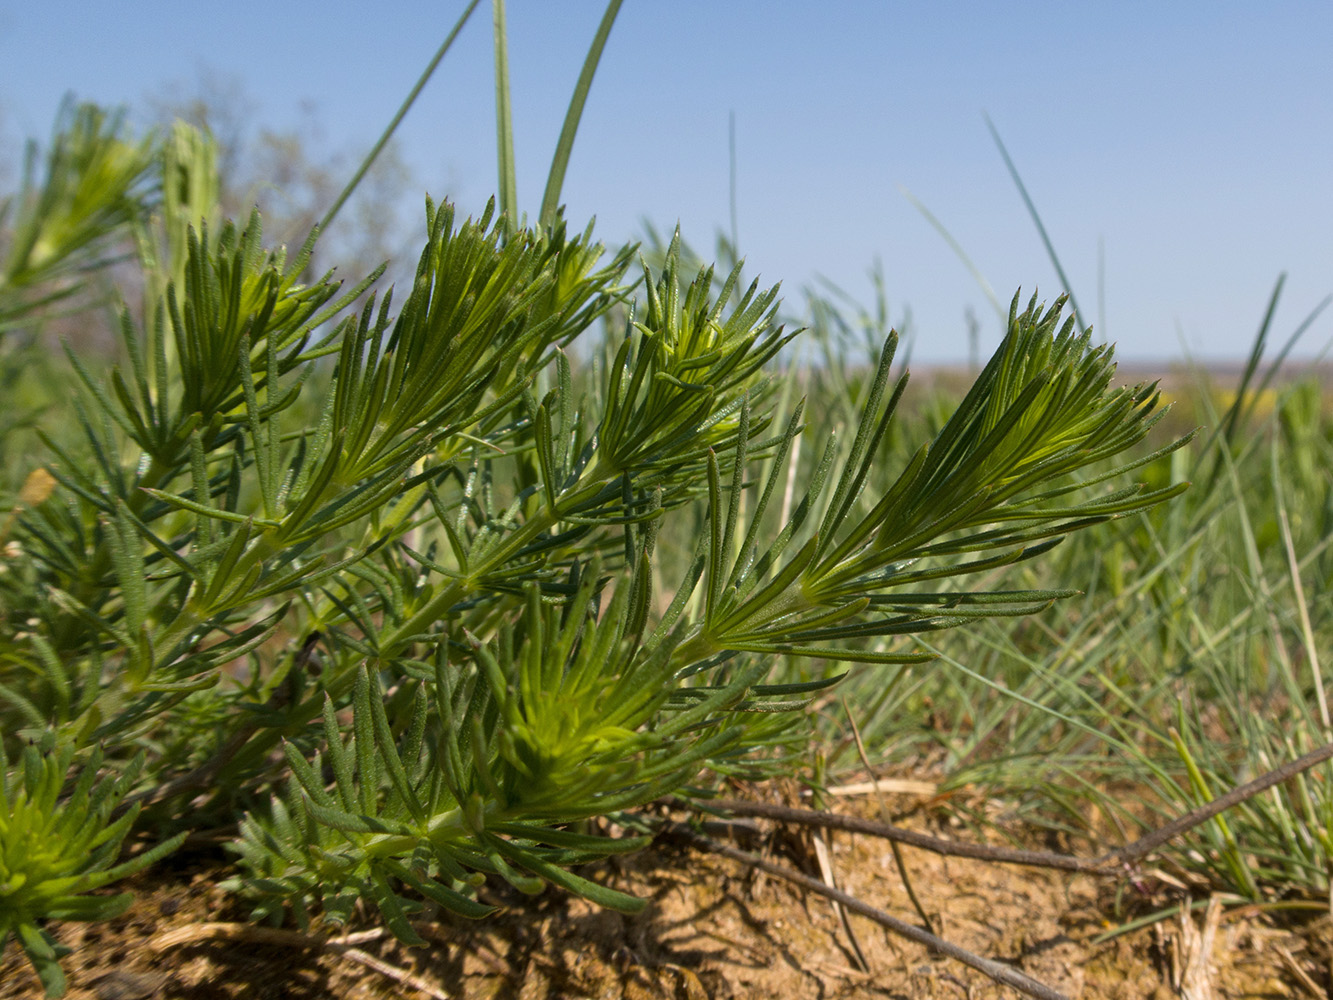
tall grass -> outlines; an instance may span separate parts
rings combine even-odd
[[[1333,609],[1326,597],[1333,582],[1333,419],[1318,381],[1309,378],[1284,385],[1255,360],[1237,390],[1220,392],[1202,371],[1172,389],[1189,413],[1217,430],[1140,470],[1149,485],[1187,479],[1195,486],[1176,502],[1071,536],[1041,559],[992,571],[980,584],[1028,589],[1076,586],[1081,593],[1032,618],[983,621],[923,645],[940,655],[934,664],[852,673],[837,692],[854,709],[873,764],[900,768],[928,761],[943,772],[945,789],[974,788],[1005,804],[1001,813],[1079,836],[1123,841],[1332,738],[1327,691],[1333,635]],[[1164,861],[1186,881],[1254,901],[1327,897],[1333,852],[1333,772],[1327,764],[1210,822],[1171,847]],[[848,320],[829,298],[813,296],[806,316],[820,359],[800,373],[815,441],[852,421],[868,373],[855,348],[859,328],[874,325],[882,307]],[[951,407],[951,392],[939,386],[918,389],[899,429],[904,441],[928,437]],[[855,748],[841,735],[841,704],[831,699],[824,732],[833,772],[859,767]],[[874,472],[890,483],[905,459],[891,440]],[[791,681],[836,665],[788,666]],[[1140,445],[1146,456],[1161,440]]]

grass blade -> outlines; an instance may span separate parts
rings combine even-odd
[[[548,227],[554,223],[564,179],[576,134],[589,91],[604,48],[623,0],[610,0],[586,57],[571,99],[553,157],[540,209],[540,224]]]
[[[462,28],[481,0],[472,0],[466,8],[380,137],[362,162],[357,171],[321,220],[319,226],[322,231],[328,227],[374,163],[434,72]]]
[[[506,217],[511,230],[517,223],[517,203],[507,47],[507,36],[504,0],[492,0],[493,16],[494,60],[498,180],[498,194],[501,213]]]
[[[1086,326],[1086,315],[1079,307],[1070,282],[1065,272],[1039,214],[995,126],[987,114],[984,119],[1011,176],[1037,229],[1049,257],[1061,282],[1063,289],[1068,295],[1071,306],[1078,320],[1080,327]]]

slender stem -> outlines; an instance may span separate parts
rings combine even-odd
[[[1037,210],[995,126],[987,114],[985,121],[1013,180],[1036,227],[1048,255],[1067,294],[1080,329],[1088,325],[1089,318],[1079,307],[1070,282]]]
[[[746,620],[743,627],[746,632],[756,632],[768,624],[787,616],[815,609],[820,606],[806,597],[798,583],[774,598],[764,609]],[[673,654],[673,658],[684,666],[702,661],[731,648],[725,640],[720,641],[705,627],[701,627],[682,642]]]
[[[729,113],[728,127],[729,147],[729,198],[731,247],[733,261],[739,260],[740,251],[739,246],[737,200],[737,166],[736,143],[736,120],[734,108]]]
[[[916,893],[898,840],[889,840],[890,845],[901,880],[911,902],[927,931],[934,932],[935,928],[930,917]],[[888,815],[888,809],[879,788],[879,783],[872,766],[855,718],[845,697],[842,700],[844,712],[851,730],[860,759],[871,779],[880,808],[881,815]]]
[[[164,633],[155,640],[158,649],[168,651],[211,616],[223,611],[227,607],[205,607],[195,600],[187,599],[175,619],[170,622]],[[278,538],[281,528],[263,530],[241,555],[232,569],[231,576],[233,580],[243,580],[252,568],[282,551],[284,546]],[[200,589],[197,582],[192,586],[191,595],[197,595]]]
[[[449,609],[467,596],[487,574],[513,560],[518,553],[563,520],[562,511],[576,510],[599,494],[614,477],[602,471],[602,467],[595,461],[584,472],[585,481],[560,496],[555,507],[544,506],[496,546],[480,564],[470,567],[467,578],[451,582],[397,628],[381,636],[379,645],[381,656],[390,657],[398,654],[411,636],[418,635],[445,616]]]
[[[398,627],[381,636],[379,645],[380,655],[386,659],[397,655],[407,643],[411,636],[418,635],[443,618],[451,608],[475,589],[478,581],[487,573],[511,560],[517,552],[535,540],[559,520],[558,516],[544,509],[518,528],[494,550],[482,564],[474,568],[466,579],[452,581]]]

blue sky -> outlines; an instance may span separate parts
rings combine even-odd
[[[910,311],[914,357],[942,362],[966,357],[966,310],[980,319],[983,349],[998,342],[1000,325],[985,295],[954,253],[901,192],[908,189],[946,225],[1006,303],[1018,287],[1053,297],[1060,284],[987,130],[982,113],[994,120],[1040,211],[1084,309],[1097,321],[1099,243],[1104,249],[1104,331],[1127,359],[1164,362],[1188,350],[1208,360],[1243,356],[1279,272],[1289,273],[1274,335],[1282,339],[1333,287],[1333,3],[927,3],[657,2],[626,0],[595,82],[565,186],[568,215],[578,225],[595,214],[602,239],[615,243],[640,235],[644,218],[666,228],[680,221],[687,239],[703,250],[729,222],[728,115],[737,120],[739,236],[752,273],[783,285],[789,303],[819,274],[865,299],[868,267],[879,258],[895,323]],[[261,123],[279,128],[295,122],[302,101],[313,100],[333,147],[373,142],[463,8],[463,2],[315,3],[18,2],[0,0],[0,104],[5,142],[47,134],[62,95],[131,106],[173,85],[190,90],[203,70],[243,79]],[[482,4],[398,133],[420,186],[478,211],[496,185],[489,4]],[[520,203],[535,213],[567,99],[603,4],[510,0],[508,10]],[[1305,337],[1304,355],[1319,353],[1333,338],[1333,316],[1325,315]]]

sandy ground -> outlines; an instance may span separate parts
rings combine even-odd
[[[969,1000],[1020,996],[970,969],[894,937],[862,917],[850,916],[851,935],[831,903],[728,860],[664,844],[595,870],[597,878],[651,900],[645,912],[631,917],[605,911],[552,890],[534,899],[498,892],[504,911],[480,923],[444,917],[417,925],[429,947],[410,949],[370,930],[336,948],[316,947],[316,939],[244,925],[244,907],[215,887],[225,875],[217,852],[182,854],[128,884],[139,900],[123,917],[103,925],[58,924],[56,937],[76,950],[67,960],[71,1000],[433,997],[534,999],[557,998],[929,998]],[[1178,916],[1099,944],[1095,939],[1127,915],[1143,915],[1180,902],[1181,895],[1145,876],[1130,886],[1066,874],[943,857],[909,849],[904,853],[910,878],[937,934],[976,953],[1011,965],[1075,999],[1330,997],[1330,918],[1284,927],[1253,911],[1217,912],[1209,929],[1202,906],[1185,925]],[[920,923],[887,842],[837,833],[830,838],[828,859],[842,888],[908,922]],[[812,834],[762,824],[742,837],[742,846],[818,876]],[[0,999],[40,996],[36,979],[12,943],[0,964]],[[916,814],[906,824],[938,835],[962,836],[939,819]],[[869,808],[840,802],[847,811]]]

